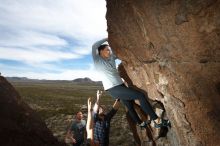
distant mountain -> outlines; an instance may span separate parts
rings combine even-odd
[[[30,79],[26,77],[6,77],[6,79],[10,82],[69,82],[78,83],[82,83],[97,84],[101,84],[101,81],[94,81],[87,77],[83,78],[78,78],[71,81],[72,80],[44,80],[34,79]]]
[[[87,77],[83,78],[78,78],[73,80],[73,82],[78,83],[101,83],[101,81],[94,81]]]
[[[30,79],[26,77],[7,77],[5,78],[9,81],[26,81],[24,82],[33,81],[40,81],[37,79]]]
[[[89,78],[85,77],[86,78],[78,78],[73,80],[73,82],[78,82],[82,83],[86,82],[87,83],[91,83],[95,81],[93,81]]]

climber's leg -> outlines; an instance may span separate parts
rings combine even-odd
[[[142,122],[136,112],[133,105],[133,100],[121,100],[121,103],[125,105],[127,107],[128,111],[129,114],[136,124],[141,124]]]
[[[141,92],[131,88],[127,87],[123,84],[121,85],[119,85],[112,88],[108,89],[109,94],[114,98],[118,98],[122,100],[136,100],[136,99],[140,101],[140,105],[143,111],[150,116],[151,120],[156,120],[158,117],[154,111],[152,107],[148,101],[147,100],[144,94]]]

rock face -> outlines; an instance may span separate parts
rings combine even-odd
[[[167,134],[166,145],[177,146],[216,146],[220,144],[220,0],[199,0],[195,1],[185,0],[114,0],[107,0],[107,20],[110,46],[113,48],[116,54],[122,61],[122,65],[127,75],[134,86],[147,92],[150,98],[162,102],[165,108],[167,117],[172,121],[172,127]],[[165,141],[157,140],[154,145],[165,145]]]
[[[22,101],[19,95],[15,90],[11,84],[7,82],[5,78],[0,76],[0,134],[1,136],[0,141],[0,145],[3,146],[43,146],[64,146],[66,145],[57,141],[57,140],[52,134],[46,126],[46,125],[34,111],[26,104]]]

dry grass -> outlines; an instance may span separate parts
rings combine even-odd
[[[68,124],[66,124],[65,119],[55,120],[56,121],[47,120],[53,117],[60,117],[60,115],[67,115],[65,116],[71,115],[87,104],[87,97],[96,97],[96,90],[103,90],[102,85],[92,84],[78,84],[70,82],[28,82],[12,82],[12,83],[23,99],[25,101],[34,109],[39,113],[42,118],[46,121],[48,126],[59,139],[63,141]],[[121,107],[116,115],[113,119],[111,123],[112,123],[110,137],[110,145],[115,146],[133,146],[133,139],[128,126],[127,127],[127,122],[124,113],[125,112],[123,106]],[[110,108],[114,101],[110,96],[104,94],[101,100],[101,104],[108,105]]]

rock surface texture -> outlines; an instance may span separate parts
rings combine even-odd
[[[1,136],[0,141],[0,145],[3,146],[64,146],[66,145],[57,141],[57,140],[52,134],[46,126],[46,125],[41,119],[27,104],[22,101],[19,95],[15,90],[11,84],[3,77],[0,76],[0,134]]]
[[[159,145],[182,146],[215,146],[220,145],[220,0],[134,0],[107,0],[107,12],[106,16],[108,26],[109,42],[115,53],[122,61],[122,65],[127,75],[134,86],[147,92],[150,99],[160,101],[164,105],[167,116],[172,123],[172,127],[167,134],[167,136],[164,140],[159,139],[150,144],[147,143],[143,145]]]

